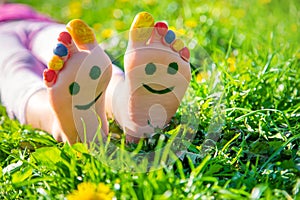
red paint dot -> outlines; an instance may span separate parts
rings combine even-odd
[[[68,32],[62,32],[59,34],[58,41],[59,41],[66,44],[71,44],[72,37],[71,36]]]
[[[162,36],[166,35],[167,31],[168,31],[168,27],[166,23],[162,22],[157,22],[155,25],[155,27],[158,33]]]
[[[190,57],[190,52],[188,48],[186,47],[185,47],[179,51],[180,55],[184,60],[189,61]]]
[[[55,82],[56,80],[57,75],[55,71],[50,69],[45,69],[43,73],[44,79],[45,80],[48,82]]]

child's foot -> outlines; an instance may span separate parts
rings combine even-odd
[[[61,130],[63,136],[67,137],[67,140],[71,143],[84,140],[86,135],[87,141],[92,141],[100,124],[101,126],[101,132],[107,134],[108,130],[104,104],[105,94],[106,88],[111,77],[111,61],[97,43],[93,31],[82,20],[73,20],[67,24],[67,32],[60,33],[57,46],[54,50],[53,59],[49,62],[48,67],[44,72],[44,81],[47,87],[51,104],[57,121],[54,125],[54,132]],[[101,121],[97,120],[99,116]]]
[[[121,126],[126,134],[127,141],[136,141],[154,132],[154,128],[162,128],[169,122],[171,118],[176,112],[189,84],[191,76],[189,61],[190,56],[189,51],[181,40],[177,39],[173,31],[169,30],[167,25],[161,21],[154,24],[154,19],[149,13],[143,12],[136,16],[131,27],[129,35],[129,42],[124,59],[125,79],[116,86],[113,98],[119,98],[112,100],[113,113],[115,118]]]

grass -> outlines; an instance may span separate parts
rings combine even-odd
[[[111,1],[56,1],[52,0],[44,1],[31,0],[29,4],[38,10],[51,16],[64,23],[73,18],[82,18],[95,29],[99,40],[109,41],[112,35],[126,32],[135,14],[140,11],[149,11],[157,19],[165,19],[171,24],[189,45],[192,54],[193,78],[187,93],[179,109],[169,127],[164,130],[159,130],[155,136],[137,145],[125,145],[123,139],[117,140],[112,139],[101,145],[92,145],[88,148],[85,144],[70,145],[58,143],[48,134],[24,125],[8,118],[3,106],[0,111],[0,199],[64,199],[70,192],[87,197],[95,193],[104,195],[106,190],[112,191],[116,199],[300,199],[300,49],[299,45],[300,37],[300,3],[296,0],[285,1],[275,0],[260,0],[240,1],[234,0],[214,1],[160,1],[152,0],[131,2],[123,0]],[[125,47],[121,40],[116,46],[109,49],[112,56],[121,55]],[[215,73],[214,66],[219,73],[219,79],[214,79],[216,74],[211,75],[206,82],[201,82],[201,78],[206,77],[205,72]],[[82,183],[100,184],[96,193],[91,185],[85,186],[86,191],[80,190]],[[111,121],[111,128],[115,129],[115,124]],[[212,84],[218,80],[217,85]]]

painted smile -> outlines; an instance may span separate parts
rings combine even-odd
[[[165,94],[171,92],[174,88],[175,87],[171,87],[161,90],[156,90],[145,84],[142,84],[144,88],[145,88],[150,92],[156,94]]]
[[[89,103],[85,105],[75,105],[75,109],[76,108],[80,110],[85,110],[89,109],[92,105],[96,103],[96,102],[100,97],[102,95],[102,91],[94,100]]]

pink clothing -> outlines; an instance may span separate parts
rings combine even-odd
[[[15,20],[22,20],[29,19],[39,21],[49,21],[47,22],[53,21],[53,20],[45,16],[38,13],[31,8],[25,5],[21,4],[14,4],[6,3],[8,4],[4,4],[0,5],[0,22]]]
[[[42,73],[46,66],[42,61],[38,59],[37,54],[40,52],[34,52],[31,42],[34,38],[36,34],[50,27],[54,27],[63,28],[64,26],[56,23],[52,20],[39,14],[27,6],[19,4],[4,4],[0,6],[0,103],[5,106],[10,117],[18,119],[21,123],[26,123],[25,112],[28,100],[33,94],[42,89],[45,89],[42,78]]]

